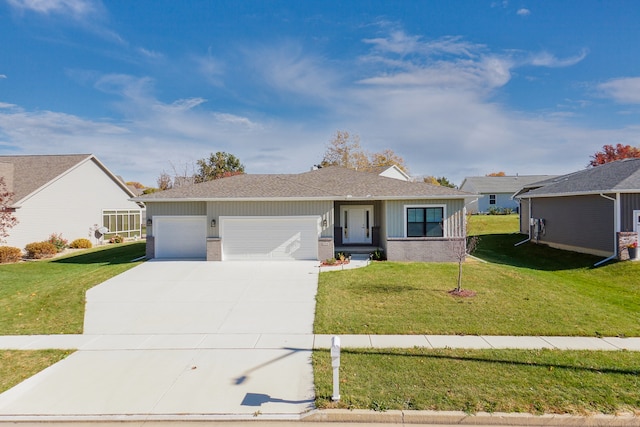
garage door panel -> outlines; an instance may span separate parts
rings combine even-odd
[[[243,259],[264,260],[317,259],[317,244],[319,232],[319,217],[238,217],[234,218],[222,218],[222,236],[223,260],[239,260]]]
[[[206,259],[206,250],[207,222],[205,216],[190,216],[186,217],[176,216],[157,216],[153,218],[155,253],[155,258]]]

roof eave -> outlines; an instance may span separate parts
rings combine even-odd
[[[152,203],[173,202],[235,202],[240,201],[261,202],[298,201],[360,201],[383,200],[419,200],[432,199],[436,200],[449,199],[453,200],[458,199],[472,200],[479,197],[475,195],[425,195],[403,196],[355,196],[343,195],[345,196],[325,197],[327,196],[317,197],[195,197],[173,198],[143,198],[136,197],[128,199],[131,201],[145,203],[154,202]]]
[[[515,198],[537,198],[560,197],[578,196],[589,195],[597,195],[609,193],[629,194],[630,193],[640,193],[640,189],[637,190],[633,189],[620,190],[614,189],[605,189],[601,190],[594,190],[579,192],[548,193],[542,194],[533,194],[525,193]]]

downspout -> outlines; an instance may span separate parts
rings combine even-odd
[[[616,193],[616,198],[609,197],[602,193],[598,194],[604,198],[610,200],[614,202],[614,253],[613,255],[594,264],[594,267],[597,267],[605,263],[618,257],[618,247],[616,237],[620,227],[620,217],[619,219],[620,211],[620,202],[619,193]]]
[[[514,247],[516,247],[530,241],[532,236],[531,235],[531,222],[532,204],[532,200],[530,197],[528,200],[528,216],[527,220],[528,224],[528,238],[522,241],[515,244]]]

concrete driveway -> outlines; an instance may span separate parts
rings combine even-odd
[[[0,417],[15,416],[27,419],[101,419],[126,415],[128,419],[170,419],[177,416],[210,417],[254,417],[294,418],[313,407],[313,378],[310,360],[313,337],[312,333],[318,273],[317,262],[233,262],[149,261],[88,291],[84,333],[95,336],[91,343],[60,362],[0,395]]]

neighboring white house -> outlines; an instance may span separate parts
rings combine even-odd
[[[9,236],[3,244],[23,249],[27,243],[47,240],[52,233],[62,234],[62,237],[70,241],[79,238],[89,238],[95,245],[102,235],[95,230],[102,227],[109,230],[103,237],[119,234],[124,237],[141,236],[141,206],[129,200],[134,194],[127,186],[104,166],[93,154],[79,154],[77,155],[46,155],[0,156],[0,174],[4,179],[9,191],[14,193],[10,207],[14,212],[20,223],[8,230]]]
[[[460,187],[461,190],[482,195],[477,201],[471,203],[467,208],[469,213],[487,213],[494,209],[502,210],[506,209],[510,209],[516,212],[519,207],[518,201],[513,199],[513,194],[528,184],[552,178],[554,176],[546,175],[517,175],[515,176],[484,176],[466,177],[463,181]]]

